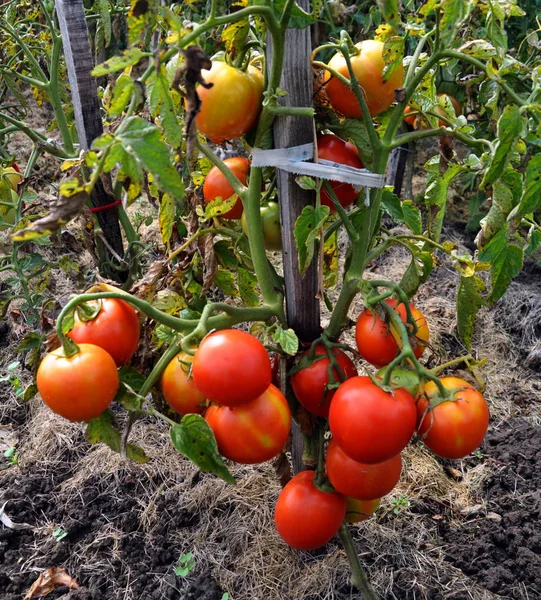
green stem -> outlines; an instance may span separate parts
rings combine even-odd
[[[67,153],[74,154],[75,150],[73,140],[62,104],[59,92],[59,76],[60,56],[62,48],[62,41],[60,37],[55,34],[53,29],[52,36],[53,46],[50,67],[50,80],[47,87],[49,98],[55,114],[58,128],[62,137],[64,147]]]
[[[356,588],[360,590],[363,595],[365,600],[378,600],[378,598],[370,583],[368,578],[362,566],[349,530],[346,524],[342,523],[339,532],[352,572],[352,583]]]
[[[73,154],[69,154],[63,150],[47,142],[46,138],[42,134],[27,126],[21,121],[16,119],[5,113],[0,111],[0,121],[5,121],[12,124],[20,131],[26,135],[34,142],[40,145],[43,149],[43,150],[56,157],[65,159],[69,158],[73,158]]]
[[[62,323],[67,314],[73,310],[80,303],[106,298],[120,299],[130,304],[151,319],[176,331],[184,333],[196,329],[200,323],[200,319],[183,319],[169,315],[155,308],[145,301],[124,292],[100,292],[98,293],[88,293],[79,295],[69,301],[62,310],[58,317],[56,324],[56,330],[60,340],[68,356],[75,353],[72,342],[65,336],[62,330]],[[223,313],[208,319],[207,329],[223,329],[244,321],[265,321],[277,315],[273,309],[267,306],[251,308],[247,307],[236,307],[221,303],[207,304],[205,309]]]
[[[438,136],[450,135],[467,145],[477,148],[484,151],[487,146],[490,151],[494,146],[487,140],[474,138],[457,130],[444,127],[428,129],[408,132],[395,136],[388,146],[390,150],[408,143],[413,143],[421,139]]]

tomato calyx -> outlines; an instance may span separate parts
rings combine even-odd
[[[95,320],[99,314],[102,309],[103,303],[101,299],[97,299],[92,301],[84,302],[77,305],[76,309],[79,320],[83,322],[87,322]]]

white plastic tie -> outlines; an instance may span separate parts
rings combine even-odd
[[[385,184],[384,175],[376,174],[364,168],[360,169],[331,161],[320,159],[318,163],[308,162],[314,158],[314,144],[311,143],[288,148],[265,150],[254,148],[252,154],[252,167],[275,167],[296,175],[304,175],[351,184],[357,188],[365,187],[372,188],[382,188]]]

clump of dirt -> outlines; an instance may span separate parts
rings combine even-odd
[[[484,456],[493,464],[493,473],[486,482],[480,504],[470,508],[470,515],[461,522],[442,521],[439,532],[445,543],[445,558],[485,588],[505,598],[519,599],[526,598],[541,598],[541,450],[541,430],[525,421],[516,420],[502,426],[488,435],[484,445]]]

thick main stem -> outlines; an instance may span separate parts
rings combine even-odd
[[[360,590],[363,595],[365,600],[378,600],[378,597],[370,584],[367,576],[361,564],[359,557],[355,548],[354,543],[346,523],[342,523],[339,532],[352,572],[352,583],[356,588]]]

